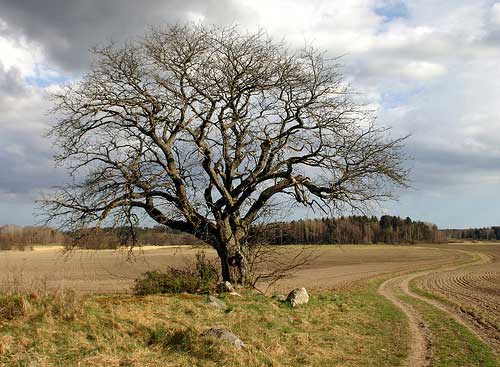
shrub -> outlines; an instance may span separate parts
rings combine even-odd
[[[213,262],[207,259],[204,252],[197,252],[195,261],[187,264],[184,268],[180,269],[170,267],[165,271],[157,271],[159,270],[145,272],[140,278],[136,279],[133,289],[134,293],[140,295],[163,293],[180,293],[184,292],[191,293],[204,293],[210,291],[215,285],[219,278],[217,267]]]

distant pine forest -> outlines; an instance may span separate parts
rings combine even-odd
[[[254,226],[249,239],[250,243],[264,243],[277,245],[296,244],[375,244],[379,243],[392,244],[439,243],[450,241],[487,241],[500,240],[500,226],[496,227],[440,230],[437,226],[431,223],[393,216],[385,215],[381,217],[349,216],[337,218],[324,218],[295,220],[287,222],[279,222]],[[78,247],[90,249],[114,249],[130,244],[130,237],[124,234],[129,232],[124,228],[112,228],[88,229],[73,233],[63,232],[53,228],[40,226],[22,226],[6,225],[0,227],[0,250],[29,250],[35,245],[47,245],[56,244],[68,247]],[[140,245],[195,245],[203,243],[192,235],[157,226],[158,227],[140,227],[135,229],[135,244]]]

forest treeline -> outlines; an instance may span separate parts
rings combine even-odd
[[[33,245],[41,245],[54,244],[63,245],[68,248],[74,247],[78,247],[90,249],[115,249],[125,245],[129,242],[130,238],[126,236],[126,229],[122,228],[108,228],[83,230],[76,233],[65,233],[53,228],[40,226],[28,226],[24,227],[11,225],[0,226],[0,250],[22,250],[31,249]],[[136,243],[140,245],[176,245],[199,244],[202,242],[191,235],[163,227],[141,227],[135,229]]]
[[[36,244],[61,244],[67,241],[67,236],[63,233],[53,228],[36,226],[25,226],[25,227],[10,225],[3,226],[0,226],[0,250],[9,250],[13,249],[20,250],[31,249],[32,246]]]
[[[423,242],[434,243],[446,242],[446,235],[440,231],[435,224],[419,221],[414,221],[408,217],[404,219],[396,216],[383,215],[380,219],[374,216],[354,216],[335,218],[306,219],[288,222],[268,224],[256,227],[253,233],[257,242],[266,242],[274,244],[326,244],[330,243],[349,244],[367,244],[376,243],[399,244],[407,244]]]
[[[415,221],[410,218],[405,218],[385,215],[379,218],[364,216],[352,216],[333,218],[303,219],[255,226],[251,232],[250,241],[274,244],[325,244],[332,243],[345,244],[349,243],[358,244],[385,243],[391,244],[432,243],[438,243],[445,242],[449,239],[458,240],[500,240],[500,226],[487,228],[439,230],[436,225],[421,221]],[[52,228],[31,226],[27,227],[11,226],[0,226],[0,249],[27,249],[36,244],[60,244],[70,247],[74,246],[92,249],[115,248],[125,245],[129,239],[124,228],[107,228],[82,231],[75,237]],[[202,242],[191,235],[163,227],[142,227],[135,230],[137,245],[176,245],[201,244]]]
[[[443,231],[450,240],[478,240],[485,241],[500,240],[500,226],[495,226],[491,227],[478,228],[460,229],[447,229]]]

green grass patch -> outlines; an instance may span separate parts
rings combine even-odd
[[[411,297],[401,295],[400,298],[405,302],[414,306],[419,313],[421,314],[432,333],[432,347],[433,352],[431,365],[434,367],[454,367],[458,366],[477,367],[496,367],[500,366],[500,361],[492,352],[489,347],[480,341],[472,332],[445,313],[426,303]]]
[[[419,278],[417,278],[410,281],[409,285],[409,289],[414,293],[423,297],[443,303],[445,305],[453,307],[457,307],[457,305],[452,302],[448,299],[444,297],[435,294],[423,289],[418,287],[416,283],[417,283]]]
[[[372,282],[363,288],[352,291],[312,293],[309,305],[293,308],[267,297],[250,292],[243,292],[243,297],[226,297],[225,301],[230,305],[230,311],[226,312],[213,308],[205,302],[206,297],[188,294],[136,296],[129,295],[95,296],[79,301],[80,309],[69,317],[55,312],[41,313],[36,304],[19,313],[13,312],[21,302],[8,303],[9,317],[0,321],[0,366],[7,366],[266,366],[398,366],[407,354],[408,332],[404,316],[388,301],[376,293],[378,282]],[[244,350],[236,350],[232,346],[201,336],[210,327],[227,328],[240,337],[247,346]]]

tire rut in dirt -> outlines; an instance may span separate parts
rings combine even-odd
[[[430,330],[419,313],[415,310],[413,306],[401,300],[398,296],[400,294],[405,294],[404,287],[404,283],[408,275],[403,275],[385,281],[379,288],[379,293],[389,300],[405,314],[408,320],[410,335],[410,349],[409,354],[403,365],[406,367],[427,367],[431,365],[432,353],[432,334]]]
[[[483,264],[479,266],[473,266],[452,271],[428,274],[417,280],[417,286],[422,289],[451,301],[457,307],[448,307],[448,309],[459,315],[462,320],[478,335],[491,346],[496,353],[500,355],[500,264],[496,262],[492,264]],[[499,271],[491,270],[492,266],[499,267]]]
[[[431,365],[432,349],[432,333],[426,325],[421,315],[409,304],[398,298],[398,295],[404,295],[424,302],[447,314],[453,318],[468,329],[480,339],[487,342],[489,341],[489,337],[479,331],[469,322],[448,307],[437,301],[416,294],[410,290],[410,282],[418,278],[428,278],[437,277],[441,274],[447,274],[451,272],[474,266],[486,265],[491,263],[491,258],[483,254],[464,251],[458,251],[467,253],[472,257],[477,256],[477,259],[468,263],[455,265],[451,264],[438,269],[427,270],[414,272],[404,275],[397,276],[387,280],[379,287],[379,293],[388,299],[405,313],[408,318],[411,338],[410,351],[409,355],[404,366],[409,367],[426,367]],[[447,284],[449,281],[443,279],[435,283]],[[466,283],[471,280],[464,281],[460,278],[456,282]]]

